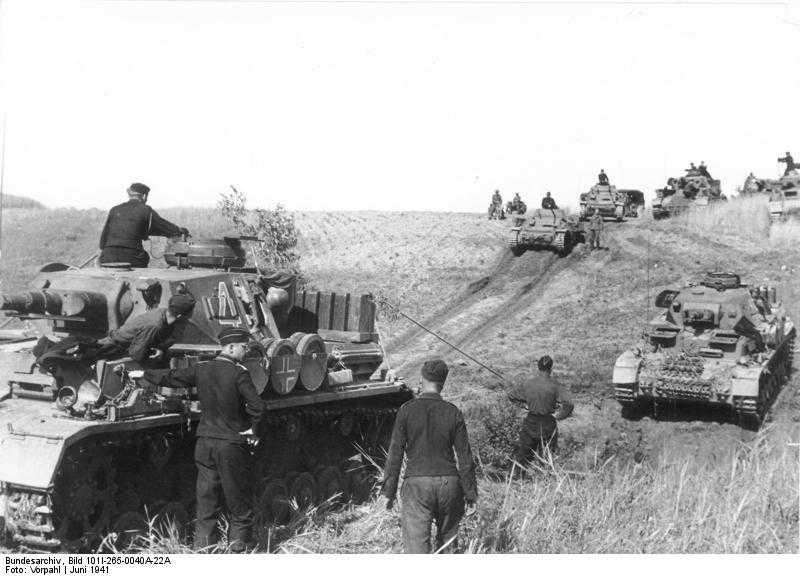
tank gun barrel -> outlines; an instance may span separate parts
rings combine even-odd
[[[21,315],[41,315],[45,314],[72,317],[84,317],[94,314],[106,314],[106,300],[104,295],[98,293],[83,291],[63,290],[59,291],[41,290],[7,294],[0,294],[0,310],[11,311]]]

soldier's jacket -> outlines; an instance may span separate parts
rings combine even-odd
[[[198,363],[190,367],[167,370],[146,370],[144,375],[147,380],[158,385],[172,387],[196,387],[202,411],[201,419],[197,431],[197,437],[215,438],[240,443],[247,443],[241,433],[251,428],[256,434],[265,408],[264,402],[257,393],[247,368],[227,356],[221,354],[212,360]]]
[[[152,236],[178,236],[181,232],[181,228],[159,216],[156,211],[143,202],[133,199],[113,207],[109,213],[105,225],[101,234],[99,246],[102,249],[108,247],[121,247],[142,250],[142,241]]]
[[[109,336],[99,342],[101,344],[112,344],[123,353],[127,353],[131,358],[141,364],[145,364],[149,355],[151,348],[164,346],[175,328],[175,324],[168,324],[166,318],[166,309],[157,308],[130,318],[119,328],[110,332]]]
[[[599,214],[595,214],[590,217],[588,222],[588,226],[589,230],[598,232],[602,231],[604,222],[603,223],[603,218]]]
[[[555,200],[551,197],[544,197],[542,200],[541,205],[543,209],[557,209],[557,206]]]

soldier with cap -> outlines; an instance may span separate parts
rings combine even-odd
[[[605,172],[604,171],[602,168],[598,176],[598,183],[601,185],[605,186],[609,185],[609,179]]]
[[[178,322],[186,319],[191,315],[195,305],[195,300],[190,294],[175,294],[169,300],[167,308],[156,308],[130,318],[119,328],[110,332],[108,336],[98,341],[97,358],[118,358],[127,355],[143,366],[157,363],[163,358],[165,349],[169,346],[171,336]]]
[[[785,177],[787,175],[798,167],[794,162],[793,157],[788,150],[785,157],[778,159],[778,162],[786,164],[786,168],[784,174]]]
[[[542,199],[541,206],[544,209],[549,209],[553,210],[558,208],[554,200],[551,196],[550,191],[546,192],[546,196]]]
[[[142,241],[152,236],[170,236],[188,235],[188,229],[179,227],[159,216],[156,211],[146,204],[150,188],[140,183],[132,183],[127,191],[129,200],[112,208],[109,213],[100,238],[99,246],[101,250],[99,263],[125,262],[136,268],[149,266],[149,255],[142,247]]]
[[[698,169],[699,174],[705,177],[710,180],[712,179],[712,178],[704,162],[702,160]]]
[[[589,244],[590,250],[599,249],[600,247],[600,240],[604,225],[603,219],[600,213],[599,209],[595,208],[594,212],[589,219],[588,225],[589,235]]]
[[[516,403],[523,403],[529,412],[522,421],[517,456],[517,463],[524,466],[528,464],[535,454],[542,456],[546,445],[552,451],[557,450],[557,420],[561,420],[570,416],[574,408],[568,389],[559,383],[552,373],[553,359],[545,354],[537,362],[538,373],[508,392],[509,399]]]
[[[226,504],[230,529],[228,539],[231,551],[242,552],[252,545],[253,511],[251,497],[252,456],[250,447],[258,444],[258,428],[266,406],[259,396],[247,368],[240,363],[245,357],[251,334],[246,329],[231,327],[222,330],[217,336],[222,350],[214,359],[185,368],[166,370],[145,370],[144,377],[149,381],[160,386],[185,387],[196,387],[202,412],[196,434],[195,461],[197,469],[196,500],[197,516],[195,538],[195,548],[202,548],[215,544],[218,540],[217,526],[219,513]]]
[[[404,553],[431,553],[431,527],[434,522],[437,528],[435,551],[456,552],[459,524],[465,512],[465,503],[472,510],[477,499],[477,488],[473,458],[462,413],[456,406],[442,399],[441,394],[448,372],[448,367],[441,359],[426,361],[421,370],[421,394],[401,407],[396,418],[385,469],[382,493],[388,510],[394,506],[404,452],[407,458],[401,496],[402,503],[401,518]]]

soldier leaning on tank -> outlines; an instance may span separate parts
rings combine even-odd
[[[402,505],[401,520],[404,553],[431,553],[431,525],[435,522],[437,529],[435,551],[456,552],[459,524],[465,512],[465,503],[472,510],[477,499],[477,489],[474,464],[466,427],[461,411],[454,405],[442,399],[441,392],[448,374],[448,366],[441,360],[429,360],[421,368],[421,394],[401,407],[396,418],[385,468],[382,490],[387,510],[394,506],[404,452],[407,458],[401,494]]]
[[[158,308],[130,318],[120,327],[98,342],[99,349],[96,353],[95,359],[128,356],[143,366],[157,363],[164,357],[164,350],[167,346],[178,321],[190,317],[195,305],[195,299],[187,294],[176,294],[170,298],[166,309]]]
[[[599,210],[595,209],[588,222],[589,238],[589,246],[590,250],[599,249],[600,245],[601,235],[603,230],[604,222]]]
[[[552,374],[553,361],[549,355],[543,355],[537,362],[538,373],[506,393],[512,402],[525,404],[528,412],[521,425],[517,455],[517,463],[525,467],[536,454],[542,457],[546,446],[552,451],[556,451],[558,437],[557,420],[561,420],[570,416],[574,408],[568,389],[560,383]]]
[[[605,172],[604,173],[604,169],[601,169],[600,173],[598,175],[598,183],[605,186],[609,185],[609,179]]]
[[[145,370],[142,376],[153,384],[183,388],[196,386],[202,412],[196,435],[195,460],[197,471],[196,497],[197,517],[194,545],[197,550],[217,543],[219,536],[217,530],[218,516],[225,503],[230,527],[228,541],[232,552],[242,552],[252,545],[253,510],[251,497],[252,457],[250,447],[258,444],[258,427],[266,406],[255,388],[247,368],[239,363],[244,359],[251,334],[243,328],[224,328],[217,337],[223,350],[215,359],[184,368],[169,370]]]
[[[787,175],[798,167],[794,162],[793,157],[788,150],[785,157],[778,159],[778,162],[786,163],[786,168],[784,174],[785,177]]]
[[[161,217],[146,203],[150,189],[145,184],[133,183],[127,190],[129,200],[112,208],[109,213],[100,238],[99,246],[101,250],[99,263],[125,262],[136,268],[148,267],[149,255],[142,247],[142,241],[152,236],[170,236],[188,235],[188,230],[177,226]]]
[[[540,206],[544,209],[549,209],[553,210],[558,208],[554,200],[551,196],[551,192],[550,194],[549,190],[543,198]]]

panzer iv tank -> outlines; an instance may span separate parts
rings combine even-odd
[[[576,244],[583,241],[584,235],[579,223],[567,217],[561,209],[536,209],[528,216],[515,216],[515,226],[511,229],[508,244],[513,254],[517,257],[527,250],[551,250],[562,256],[568,254]]]
[[[221,349],[215,335],[226,325],[249,328],[255,341],[244,362],[267,407],[255,460],[256,531],[264,535],[267,526],[288,520],[291,498],[302,505],[322,502],[336,495],[358,499],[368,495],[373,477],[365,463],[386,448],[397,407],[412,396],[408,388],[390,372],[376,322],[376,306],[371,296],[298,290],[294,276],[263,273],[246,266],[240,238],[172,240],[165,253],[166,269],[133,269],[124,264],[82,270],[58,264],[44,267],[28,293],[0,295],[0,308],[40,327],[43,338],[0,346],[0,519],[0,527],[15,545],[46,551],[87,550],[108,532],[123,532],[143,523],[145,514],[186,521],[192,513],[195,473],[192,455],[196,426],[202,410],[193,389],[160,388],[128,378],[128,372],[141,367],[129,358],[105,359],[89,364],[81,356],[82,346],[119,327],[127,318],[166,304],[172,294],[191,293],[197,303],[190,317],[175,329],[160,367],[184,367],[214,356]],[[41,353],[42,344],[56,345],[63,344],[60,354]]]
[[[617,190],[616,186],[596,184],[591,188],[589,192],[581,194],[579,200],[580,207],[579,216],[581,220],[588,220],[595,210],[599,211],[601,216],[605,219],[614,219],[620,222],[623,220],[626,209],[626,198]]]
[[[768,206],[771,223],[784,221],[790,217],[800,217],[800,171],[793,170],[776,180],[767,179],[755,180],[756,191],[770,194]]]
[[[704,207],[716,201],[725,200],[725,196],[721,192],[720,180],[711,179],[701,174],[693,174],[678,178],[670,178],[665,188],[656,190],[656,197],[653,202],[652,210],[654,219],[661,219],[680,214],[694,207]]]
[[[796,328],[778,300],[775,287],[749,287],[742,284],[738,275],[730,273],[707,273],[701,282],[683,287],[679,290],[665,290],[656,297],[656,306],[664,309],[650,323],[642,345],[626,351],[617,359],[613,372],[613,383],[616,399],[628,410],[645,399],[657,402],[681,401],[712,405],[728,406],[742,422],[759,425],[790,373]]]

